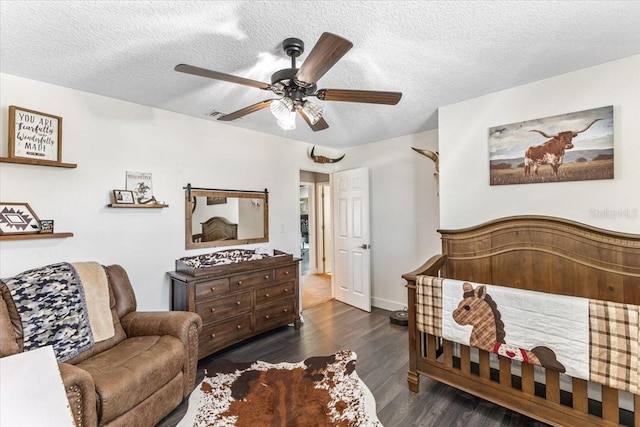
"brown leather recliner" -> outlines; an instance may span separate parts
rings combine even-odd
[[[134,292],[125,270],[119,264],[106,267],[110,290],[111,311],[114,323],[115,336],[99,343],[65,363],[59,363],[60,372],[65,386],[76,426],[153,426],[174,409],[194,388],[197,365],[198,335],[202,326],[201,318],[193,312],[137,312]],[[0,307],[0,358],[23,351],[22,328],[21,321],[7,287],[1,282],[2,300]]]

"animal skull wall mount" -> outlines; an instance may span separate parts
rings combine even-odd
[[[433,175],[437,183],[439,180],[439,154],[438,152],[428,151],[430,150],[419,149],[412,147],[413,150],[431,159],[435,164],[435,171]]]
[[[309,155],[310,158],[316,163],[322,164],[329,163],[336,163],[343,159],[345,156],[345,154],[338,158],[331,158],[323,156],[320,156],[314,155],[315,146],[314,145]]]

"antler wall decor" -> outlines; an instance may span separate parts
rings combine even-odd
[[[412,147],[413,150],[427,157],[433,161],[435,165],[435,171],[433,175],[436,181],[437,186],[439,187],[439,154],[437,151],[435,152],[427,150],[421,149],[419,149]],[[439,190],[437,194],[439,195]]]
[[[435,171],[433,175],[437,182],[438,182],[439,176],[439,154],[438,152],[428,151],[430,150],[419,149],[412,147],[413,150],[431,159],[435,164]]]
[[[330,158],[323,156],[318,156],[314,155],[315,146],[313,146],[309,156],[314,162],[322,164],[329,163],[334,163],[338,162],[344,158],[345,154],[338,158]]]

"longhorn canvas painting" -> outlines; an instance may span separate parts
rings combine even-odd
[[[614,170],[613,105],[598,108],[489,128],[489,155],[490,185],[499,185],[607,179],[614,179]]]

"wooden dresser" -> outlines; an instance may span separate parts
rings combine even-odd
[[[296,330],[300,328],[299,301],[299,259],[290,255],[257,261],[249,261],[220,266],[196,272],[176,271],[168,273],[172,280],[173,302],[173,310],[197,312],[202,318],[203,327],[199,337],[199,359],[253,336],[272,329],[293,323]]]

